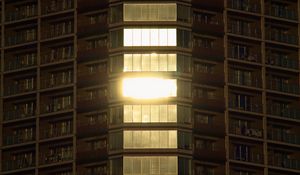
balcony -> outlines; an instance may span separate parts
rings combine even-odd
[[[99,122],[92,123],[85,121],[78,121],[77,124],[77,136],[78,138],[91,137],[102,135],[102,134],[107,132],[107,128],[108,128],[107,122],[103,121],[99,121]]]
[[[52,88],[56,87],[65,86],[73,83],[73,71],[71,70],[65,70],[67,71],[56,72],[48,74],[48,75],[41,79],[41,89]]]
[[[40,148],[44,151],[40,152],[41,156],[39,163],[42,165],[46,165],[58,163],[63,162],[71,161],[73,158],[73,147],[71,146],[53,146],[49,146],[48,150],[46,147],[46,149]]]
[[[262,111],[262,107],[261,102],[260,102],[257,100],[255,100],[256,101],[255,103],[253,99],[249,101],[253,101],[253,102],[246,102],[246,100],[244,101],[242,101],[241,97],[240,100],[233,100],[231,97],[229,100],[229,108],[235,110],[248,112],[261,113]],[[238,96],[237,98],[239,98]]]
[[[262,129],[253,127],[249,127],[249,128],[237,126],[230,125],[229,130],[230,134],[232,134],[237,135],[250,137],[255,138],[262,138],[263,136],[263,134]]]
[[[94,165],[88,166],[78,166],[77,169],[77,175],[109,175],[108,168],[106,164],[102,165],[96,165],[92,166]]]
[[[276,141],[283,142],[291,144],[300,145],[300,136],[297,134],[290,133],[286,132],[280,132],[280,130],[276,129],[268,129],[268,139],[271,140]]]
[[[261,36],[260,26],[259,22],[246,21],[237,19],[229,19],[228,29],[228,33],[229,33],[242,36],[256,38],[260,38]],[[245,27],[246,26],[248,27]]]
[[[59,37],[61,37],[72,34],[74,28],[73,19],[69,20],[68,20],[56,22],[55,23],[49,20],[46,22],[50,24],[44,24],[42,28],[42,39],[51,39]]]
[[[104,88],[88,89],[82,90],[78,92],[77,101],[77,111],[80,112],[86,112],[90,111],[99,110],[107,106],[108,102],[107,100],[108,100],[107,88],[105,86]]]
[[[57,95],[59,96],[51,96],[50,99],[43,99],[44,103],[41,104],[41,114],[46,114],[58,112],[69,110],[73,109],[73,104],[72,95],[65,95],[67,96],[61,95]]]
[[[288,93],[292,94],[299,95],[299,86],[300,85],[291,83],[283,82],[284,80],[273,79],[269,79],[268,78],[267,89],[275,91],[283,92],[284,93]]]
[[[194,12],[193,21],[193,31],[198,33],[201,34],[215,35],[220,36],[223,34],[224,34],[224,27],[223,18],[222,14],[216,13],[217,14],[211,13],[204,13],[198,12],[200,13]]]
[[[193,6],[205,9],[209,9],[213,10],[222,11],[224,8],[224,1],[222,0],[217,0],[203,1],[195,0],[191,0]]]
[[[43,15],[54,13],[61,12],[72,9],[74,5],[73,2],[73,0],[42,0],[42,14],[45,14]]]
[[[289,119],[300,120],[300,110],[296,107],[283,107],[277,104],[272,103],[267,105],[267,114],[280,117]]]
[[[5,12],[6,22],[10,22],[14,21],[23,20],[29,18],[31,18],[37,16],[37,4],[35,3],[30,3],[30,4],[18,6],[13,6],[13,8],[8,11]],[[6,7],[6,8],[10,9],[7,7]]]
[[[282,168],[297,170],[300,170],[300,161],[299,157],[293,156],[294,155],[289,156],[285,156],[286,153],[281,153],[277,154],[275,153],[269,152],[268,158],[268,162],[269,166],[272,166]],[[292,158],[287,158],[289,157],[294,157]]]
[[[258,0],[253,0],[249,1],[243,0],[229,0],[228,3],[228,7],[233,9],[247,12],[256,13],[260,13],[261,9],[260,5],[260,1]]]
[[[27,102],[14,104],[10,104],[4,105],[3,119],[5,122],[15,120],[28,118],[33,117],[35,116],[36,108],[35,101],[29,101]]]
[[[212,64],[203,62],[194,62],[194,63],[193,82],[200,83],[198,84],[203,84],[215,86],[223,86],[224,84],[225,77],[224,76],[224,65],[222,64]]]
[[[78,20],[78,35],[81,37],[90,36],[96,34],[108,32],[108,23],[107,14],[105,11],[104,13],[100,13],[89,15],[79,15]]]
[[[223,39],[221,38],[209,38],[199,37],[195,37],[193,41],[193,56],[213,61],[223,61],[224,59],[224,46]]]
[[[39,132],[41,133],[41,137],[42,139],[46,139],[60,137],[71,135],[73,132],[72,123],[69,119],[68,121],[59,122],[51,123],[42,127],[43,129]]]
[[[66,46],[54,47],[49,49],[41,53],[41,64],[46,64],[57,63],[69,60],[74,58],[74,50],[73,45],[64,45]]]
[[[12,32],[7,32],[6,35],[5,41],[5,46],[11,46],[16,45],[23,44],[31,42],[36,41],[37,37],[37,29],[35,28],[27,28],[29,29],[25,29]]]
[[[269,40],[277,42],[289,44],[294,45],[298,45],[298,37],[295,33],[290,32],[287,30],[276,29],[273,25],[271,28],[266,27],[266,39]]]
[[[263,152],[255,147],[251,147],[244,145],[242,145],[235,148],[232,147],[230,150],[229,156],[231,160],[242,162],[252,163],[259,164],[263,164],[264,160],[264,157]],[[241,146],[241,150],[240,148]]]
[[[197,141],[195,141],[194,156],[199,159],[207,161],[220,162],[221,162],[225,161],[226,157],[225,150],[225,145],[224,140],[219,140],[214,142],[213,141],[212,145],[207,145],[203,147],[201,147],[197,146]]]
[[[261,88],[262,87],[262,83],[259,77],[260,73],[252,72],[248,71],[236,70],[230,70],[229,73],[229,83],[231,83],[235,85],[245,86],[257,88]],[[243,74],[244,76],[241,75]]]
[[[290,6],[288,6],[273,4],[266,4],[266,6],[265,10],[266,14],[271,16],[285,19],[297,21],[298,19],[297,8],[295,8],[297,5],[297,3],[294,4]]]
[[[223,118],[224,117],[220,115],[214,116],[216,115],[210,116],[201,116],[205,118],[204,119],[200,117],[195,117],[197,116],[195,113],[194,126],[195,133],[197,133],[210,136],[220,137],[224,137],[225,133],[225,122]],[[213,119],[209,119],[209,117],[213,117]],[[202,115],[204,114],[199,114]],[[211,120],[213,121],[210,121]]]
[[[261,58],[260,47],[256,45],[249,45],[243,44],[231,43],[228,48],[228,57],[236,60],[249,62],[256,63],[261,63]]]
[[[12,57],[10,57],[7,55],[5,60],[4,67],[5,71],[12,71],[20,69],[24,69],[30,67],[35,66],[37,62],[37,54],[35,53],[27,53],[29,54],[24,54],[16,55]]]
[[[107,58],[108,56],[108,47],[107,38],[105,37],[101,37],[101,38],[90,40],[79,40],[78,43],[78,51],[77,55],[79,63],[80,62],[85,62],[100,59]]]
[[[102,84],[106,84],[108,81],[107,66],[104,62],[104,65],[103,63],[101,64],[82,65],[78,65],[77,80],[78,87],[85,87],[97,85]]]
[[[194,88],[193,91],[193,103],[195,108],[202,109],[211,110],[221,112],[225,110],[225,105],[224,92],[220,89],[214,90],[216,89],[210,90],[212,89],[198,88]]]
[[[106,146],[95,150],[93,149],[88,149],[86,145],[78,145],[77,150],[77,163],[81,164],[86,163],[96,162],[103,161],[107,159],[108,154]]]
[[[9,82],[9,80],[7,80],[7,84],[4,88],[4,95],[7,96],[20,94],[34,91],[36,88],[36,81],[35,77],[22,77]]]
[[[274,66],[278,67],[291,69],[298,70],[299,66],[299,63],[297,59],[295,58],[291,58],[286,55],[278,54],[270,54],[266,55],[266,64],[271,65],[269,66]]]
[[[2,170],[3,172],[8,171],[18,170],[30,168],[35,166],[35,156],[34,152],[28,152],[24,153],[16,153],[18,154],[11,153],[8,155],[4,155],[2,156],[7,158],[2,159]]]
[[[6,136],[4,138],[4,145],[13,145],[25,143],[30,142],[35,140],[35,134],[34,136],[35,128],[27,128],[29,129],[25,129],[17,134],[15,134],[9,135],[5,134]]]

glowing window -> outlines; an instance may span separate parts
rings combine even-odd
[[[143,71],[141,72],[148,71],[154,72],[157,71],[176,71],[177,69],[177,55],[175,54],[124,54],[124,72],[139,71]]]
[[[153,28],[151,29],[141,28],[143,29],[137,28],[125,28],[124,31],[124,46],[176,46],[177,44],[177,30],[174,28],[163,28],[157,29]]]
[[[124,78],[122,84],[122,92],[124,97],[127,97],[137,99],[155,99],[159,98],[176,97],[177,95],[177,83],[176,79],[167,79],[151,77],[146,77],[144,78]]]
[[[177,17],[177,8],[176,3],[154,3],[148,4],[144,3],[146,4],[124,4],[124,21],[176,21]]]

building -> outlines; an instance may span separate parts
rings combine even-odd
[[[109,0],[0,0],[1,23],[0,122],[1,127],[0,174],[7,175],[151,175],[292,175],[300,174],[299,42],[299,0],[180,0],[175,1]]]

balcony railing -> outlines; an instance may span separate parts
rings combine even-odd
[[[56,49],[54,49],[48,52],[42,53],[41,60],[41,64],[45,64],[52,63],[60,62],[66,60],[72,59],[74,56],[74,51],[72,46],[67,46],[69,47],[63,47]]]
[[[238,0],[229,0],[228,3],[229,8],[240,10],[248,12],[259,13],[260,11],[260,3],[259,1],[255,1],[251,0],[252,1]]]
[[[45,1],[47,4],[43,10],[43,14],[48,14],[62,11],[70,9],[74,8],[73,7],[73,0],[52,0],[50,1]]]
[[[299,170],[300,168],[300,160],[298,159],[291,159],[279,157],[271,155],[269,155],[268,159],[269,165],[277,167],[292,169],[294,169]]]
[[[295,84],[287,83],[283,83],[282,81],[274,80],[269,80],[267,84],[267,88],[271,90],[278,91],[286,93],[297,94],[299,94],[300,90],[299,92],[299,85]]]
[[[296,134],[293,134],[281,132],[274,130],[268,130],[268,139],[276,141],[285,142],[287,143],[300,145],[300,136]]]
[[[260,164],[263,164],[264,157],[262,152],[258,151],[250,151],[246,153],[246,150],[244,153],[242,152],[239,154],[235,153],[233,149],[230,153],[230,159],[238,161],[248,162]]]
[[[45,31],[44,29],[42,38],[45,39],[53,38],[66,35],[73,33],[73,25],[72,21],[66,21],[61,23],[55,24],[45,27]]]
[[[283,108],[278,105],[274,104],[268,104],[267,107],[267,113],[271,115],[278,116],[285,118],[300,120],[300,110],[297,108],[292,108],[294,107],[288,108]]]
[[[251,78],[245,78],[236,76],[234,73],[231,73],[229,76],[229,82],[233,84],[245,86],[256,87],[258,88],[261,87],[261,84],[258,78],[256,77],[254,77],[250,79]]]
[[[33,167],[35,166],[35,161],[34,157],[36,156],[32,155],[30,156],[23,156],[23,158],[19,158],[15,160],[3,160],[3,167],[2,167],[4,171],[6,171],[22,169]]]
[[[14,34],[8,34],[8,36],[6,38],[6,46],[10,46],[20,44],[22,44],[34,41],[37,39],[36,29],[29,29],[27,30],[18,32]]]
[[[42,104],[41,107],[41,113],[46,114],[46,113],[50,113],[62,111],[70,109],[74,108],[73,107],[73,105],[71,104],[62,104],[54,103],[50,103],[48,104]]]
[[[229,132],[232,134],[245,136],[258,138],[262,138],[263,136],[263,134],[262,129],[252,128],[246,128],[230,126],[229,128]]]
[[[42,79],[41,80],[41,88],[43,89],[47,88],[51,88],[65,85],[71,84],[73,81],[73,76],[71,71],[69,72],[63,72],[57,76],[54,76],[49,78],[49,77]]]
[[[35,109],[29,111],[19,110],[14,110],[4,111],[4,116],[3,114],[4,120],[5,121],[7,121],[20,119],[27,118],[35,116]]]
[[[266,38],[269,40],[285,43],[290,44],[297,45],[298,43],[298,39],[297,35],[291,34],[284,32],[275,31],[273,30],[274,31],[267,30],[268,32],[266,34]]]
[[[236,24],[236,21],[233,21],[229,22],[228,32],[233,34],[246,36],[248,37],[252,37],[257,38],[261,37],[261,32],[259,28],[253,27],[254,25],[251,27],[246,27],[242,28]]]
[[[33,141],[35,140],[35,136],[33,135],[27,135],[29,136],[23,135],[12,135],[10,136],[6,136],[4,139],[4,145],[11,145],[24,143],[28,142]]]
[[[36,89],[35,86],[36,83],[34,79],[32,82],[27,83],[13,84],[9,86],[5,87],[4,95],[6,96],[19,94],[22,93],[30,92],[35,90]]]
[[[72,130],[71,125],[69,126],[64,127],[66,128],[62,128],[48,129],[44,130],[40,133],[43,133],[41,134],[43,139],[58,137],[70,135],[72,134]]]
[[[266,62],[268,65],[272,65],[281,67],[285,68],[289,68],[298,70],[299,65],[297,64],[299,64],[297,60],[298,59],[294,59],[286,57],[282,55],[278,55],[272,54],[274,55],[267,55],[266,58],[267,56]]]
[[[242,49],[235,46],[230,46],[228,52],[228,57],[231,58],[244,61],[251,62],[257,62],[255,63],[261,62],[261,55],[258,51],[257,49],[257,51],[248,53],[244,52],[238,52]],[[244,48],[243,46],[243,50],[247,50]],[[248,48],[249,50],[251,49],[249,48]]]
[[[36,4],[32,4],[30,5],[20,6],[22,7],[17,8],[13,11],[9,11],[5,13],[6,19],[6,21],[13,21],[20,20],[36,16],[37,14],[37,6]]]
[[[36,64],[36,55],[32,54],[28,54],[30,55],[25,55],[20,57],[16,57],[5,62],[5,66],[4,67],[5,71],[9,71],[25,68],[33,66],[37,65]]]
[[[52,153],[47,153],[41,157],[40,162],[43,165],[47,164],[51,164],[61,162],[69,161],[73,159],[73,152],[71,151],[66,151],[61,153],[57,153],[51,154]]]
[[[281,8],[275,6],[271,6],[267,8],[267,14],[271,16],[280,17],[278,18],[283,18],[291,20],[297,20],[298,18],[297,11],[293,9],[289,8],[290,9],[286,8],[283,7]],[[296,3],[295,6],[297,5]]]
[[[246,111],[258,113],[261,113],[262,112],[262,108],[261,104],[255,103],[251,103],[243,106],[238,104],[237,102],[233,100],[229,100],[229,108],[237,110]]]

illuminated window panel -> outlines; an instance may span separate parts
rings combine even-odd
[[[123,97],[138,99],[156,99],[161,98],[176,97],[177,95],[177,83],[176,79],[167,79],[151,77],[146,77],[142,78],[124,78],[122,84],[122,89]]]
[[[137,130],[131,131],[125,130],[127,131],[123,131],[124,137],[124,149],[153,149],[168,149],[168,148],[172,149],[176,149],[177,147],[177,131],[175,130]]]
[[[124,105],[123,110],[124,119],[124,123],[169,123],[167,122],[173,123],[177,122],[177,105]]]
[[[124,4],[124,21],[176,21],[177,19],[177,7],[176,3],[154,3],[148,4],[144,3],[146,4]]]
[[[176,71],[177,65],[177,55],[175,54],[124,54],[124,72],[144,72],[169,71]]]
[[[178,175],[178,157],[176,156],[124,156],[123,159],[123,174],[126,175]]]
[[[139,29],[141,28],[125,28],[124,31],[124,46],[176,46],[177,44],[177,32],[176,28],[151,28],[149,29],[145,28]]]

